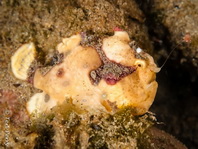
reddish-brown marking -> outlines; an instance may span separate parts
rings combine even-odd
[[[65,73],[63,68],[59,68],[56,74],[57,77],[62,77],[64,74]]]
[[[103,79],[105,80],[108,85],[114,85],[118,82],[120,78],[117,78],[113,75],[115,74],[106,74]]]
[[[115,31],[123,31],[121,28],[117,27],[116,27],[112,30]]]
[[[191,35],[188,33],[184,35],[183,40],[184,42],[189,43],[191,42]]]
[[[110,79],[109,78],[105,79],[105,80],[108,85],[115,85],[117,82],[118,81],[114,79]]]

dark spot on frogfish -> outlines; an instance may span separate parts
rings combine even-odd
[[[63,77],[63,76],[65,72],[63,68],[59,68],[56,74],[57,77]]]

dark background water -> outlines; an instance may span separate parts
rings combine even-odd
[[[165,66],[162,70],[157,76],[157,79],[159,86],[155,101],[150,110],[155,113],[158,120],[158,122],[163,122],[156,127],[162,129],[176,137],[179,140],[185,144],[188,148],[192,149],[196,149],[198,146],[198,92],[197,88],[198,84],[198,79],[193,79],[189,72],[185,71],[187,70],[180,66],[173,60],[168,60]],[[179,67],[175,67],[176,64]]]

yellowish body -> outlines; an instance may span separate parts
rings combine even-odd
[[[102,62],[96,50],[92,47],[83,47],[80,45],[81,37],[79,34],[65,39],[57,46],[57,50],[65,55],[64,59],[62,63],[55,66],[44,76],[37,70],[35,74],[34,81],[34,86],[39,89],[43,90],[45,93],[49,95],[51,99],[56,101],[58,105],[62,103],[66,100],[71,99],[74,104],[90,112],[94,112],[103,111],[111,112],[121,108],[130,107],[134,108],[135,114],[142,114],[148,111],[149,108],[153,102],[156,93],[157,87],[157,83],[155,80],[155,76],[156,72],[154,72],[156,66],[151,56],[143,52],[144,60],[135,58],[135,50],[131,49],[129,45],[129,38],[127,33],[122,31],[117,31],[114,35],[103,40],[103,49],[107,57],[111,60],[124,65],[129,66],[137,67],[136,71],[129,75],[123,78],[114,85],[109,85],[102,79],[98,85],[93,85],[90,79],[90,71],[96,69],[101,66]]]

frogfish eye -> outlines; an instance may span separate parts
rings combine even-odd
[[[135,61],[135,65],[139,67],[144,68],[146,67],[146,62],[142,60],[139,59]]]

